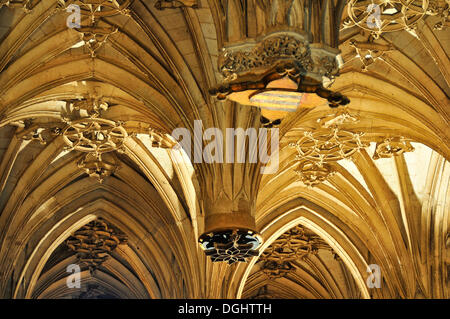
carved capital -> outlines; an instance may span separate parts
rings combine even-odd
[[[244,105],[258,106],[264,109],[273,110],[263,115],[271,121],[284,118],[287,112],[293,112],[299,107],[314,107],[327,104],[331,107],[349,104],[349,99],[341,94],[324,88],[322,84],[325,79],[331,80],[338,75],[337,50],[330,48],[326,49],[322,46],[312,45],[300,34],[291,32],[275,32],[254,42],[241,43],[225,47],[218,61],[219,70],[224,77],[223,84],[210,90],[210,94],[221,100],[227,98]]]
[[[340,16],[345,3],[340,0],[316,1],[294,0],[248,0],[238,5],[233,1],[221,1],[221,7],[225,16],[227,37],[218,61],[219,72],[224,76],[223,84],[210,90],[210,94],[221,100],[228,99],[244,105],[260,107],[267,114],[262,114],[270,121],[281,120],[287,116],[288,112],[294,112],[301,107],[314,107],[327,104],[332,107],[349,104],[349,99],[341,94],[324,88],[324,83],[332,82],[339,73],[339,64],[337,60],[338,50],[338,35]],[[304,101],[309,94],[314,103]],[[238,24],[235,17],[242,17]]]

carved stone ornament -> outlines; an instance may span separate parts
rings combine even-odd
[[[350,113],[347,108],[340,108],[335,113],[327,115],[317,120],[318,128],[314,130],[309,130],[303,131],[303,136],[295,143],[288,144],[297,150],[296,160],[298,161],[298,165],[294,171],[298,175],[301,182],[310,187],[315,186],[325,181],[336,172],[329,163],[351,158],[359,149],[369,147],[371,142],[376,142],[375,150],[373,155],[373,159],[388,158],[399,155],[405,152],[412,152],[414,149],[409,140],[401,136],[387,137],[364,137],[363,141],[364,132],[353,132],[351,128],[352,124],[359,122],[359,117],[355,114]]]
[[[264,263],[262,270],[265,274],[265,275],[271,279],[274,279],[284,277],[291,273],[295,271],[295,267],[289,262],[285,262],[279,263],[277,261],[269,260]]]
[[[98,154],[109,152],[122,149],[124,139],[129,135],[120,123],[105,119],[99,118],[86,118],[68,122],[68,127],[63,131],[63,136],[68,148],[83,152]]]
[[[321,128],[328,128],[339,127],[343,125],[355,124],[360,121],[360,117],[356,114],[350,113],[347,107],[337,109],[334,113],[332,113],[318,119],[317,122]]]
[[[130,12],[128,8],[132,1],[133,0],[58,0],[59,8],[64,9],[71,5],[78,5],[80,8],[80,12],[82,16],[89,17],[92,23],[103,17],[108,17],[120,14],[129,16]]]
[[[120,14],[130,16],[130,11],[127,7],[131,4],[132,0],[58,0],[57,10],[62,10],[65,12],[70,5],[77,5],[80,9],[80,13],[82,17],[79,26],[73,27],[74,30],[80,33],[81,40],[90,53],[91,57],[95,57],[98,50],[107,41],[109,36],[117,32],[119,28],[107,24],[102,18],[113,16]]]
[[[60,134],[61,128],[56,125],[63,125],[60,123],[47,122],[46,125],[41,125],[33,124],[33,119],[26,119],[9,123],[12,125],[16,126],[20,128],[16,136],[16,137],[21,139],[25,141],[36,142],[40,143],[41,145],[45,145],[49,142],[47,141],[52,139],[56,136]]]
[[[377,142],[374,154],[372,159],[389,158],[394,156],[398,156],[403,153],[407,152],[411,152],[415,150],[411,143],[407,140],[402,137],[395,137],[391,138],[387,138],[380,142]]]
[[[282,263],[280,262],[294,261],[302,258],[308,255],[317,253],[318,249],[326,246],[325,242],[320,237],[315,235],[307,234],[305,228],[301,226],[296,226],[283,234],[270,245],[262,254],[260,258],[265,261],[270,260]]]
[[[85,98],[80,100],[74,100],[69,102],[72,106],[74,110],[79,111],[84,111],[91,117],[99,117],[102,111],[106,111],[109,107],[108,103],[104,101],[103,100],[103,99],[97,96],[89,96]]]
[[[206,256],[209,256],[213,262],[226,262],[231,265],[236,262],[246,262],[247,259],[258,255],[258,251],[257,248],[261,245],[261,240],[257,234],[252,231],[247,230],[233,229],[235,230],[218,231],[204,234],[199,238],[199,242],[205,251]]]
[[[67,100],[66,105],[61,111],[61,119],[53,122],[41,122],[30,118],[9,123],[18,127],[16,137],[27,141],[36,142],[45,145],[57,136],[61,135],[65,143],[65,149],[85,153],[77,163],[79,168],[83,170],[91,177],[97,178],[100,183],[107,177],[115,173],[121,164],[115,152],[124,152],[124,140],[131,134],[136,134],[136,132],[128,133],[124,122],[118,122],[102,117],[102,112],[107,111],[110,106],[104,98],[94,93],[89,95],[82,99]],[[138,127],[137,131],[143,133],[147,130],[153,147],[162,148],[172,148],[176,143],[167,137],[165,133],[155,129]]]
[[[85,99],[74,101],[71,104],[73,109],[80,112],[80,114],[87,114],[88,117],[71,120],[66,117],[64,120],[67,125],[62,131],[63,138],[66,144],[67,149],[88,153],[78,161],[78,167],[84,170],[91,177],[97,178],[100,183],[108,176],[112,175],[117,169],[119,165],[119,161],[113,153],[115,151],[122,152],[124,139],[129,135],[121,123],[105,119],[99,117],[102,111],[108,110],[109,105],[100,98],[96,97],[89,97]]]
[[[85,47],[87,48],[90,53],[91,57],[95,57],[97,52],[108,39],[108,37],[118,31],[118,27],[99,27],[95,25],[91,26],[87,26],[75,30],[79,32],[81,39],[84,43]]]
[[[307,161],[301,161],[298,166],[295,170],[295,172],[299,177],[302,183],[309,187],[313,187],[320,184],[324,182],[331,176],[336,172],[333,169],[329,164],[311,161],[305,160]]]
[[[22,134],[22,139],[28,141],[37,141],[41,144],[44,145],[47,143],[45,139],[43,138],[42,134],[45,129],[43,128],[37,128],[33,130],[32,130],[27,133],[23,135]]]
[[[161,148],[168,148],[172,149],[177,143],[166,138],[166,134],[158,130],[151,128],[149,128],[149,133],[148,131],[150,138],[152,147]]]
[[[347,128],[349,125],[357,123],[360,120],[358,116],[349,112],[346,108],[340,108],[335,113],[322,117],[317,120],[318,128],[314,130],[309,130],[303,131],[303,136],[295,143],[290,143],[290,146],[295,148],[297,152],[296,158],[298,162],[295,172],[306,186],[313,187],[325,181],[336,172],[328,163],[335,162],[345,159],[351,158],[353,154],[362,148],[368,147],[370,143],[360,140],[364,133],[362,132],[354,132]]]
[[[313,234],[302,226],[298,225],[284,233],[269,246],[261,255],[258,261],[263,263],[262,270],[268,277],[273,279],[282,277],[295,270],[292,262],[300,260],[311,254],[317,254],[319,249],[329,249],[329,246],[318,236]]]
[[[91,177],[97,178],[97,179],[101,184],[106,177],[112,175],[116,171],[119,166],[119,162],[117,158],[112,151],[109,153],[101,154],[89,153],[84,156],[78,163],[78,167],[84,170]]]
[[[298,34],[286,32],[277,32],[266,36],[255,42],[238,44],[225,48],[218,59],[219,69],[224,78],[224,84],[209,91],[211,95],[216,96],[219,100],[227,98],[245,105],[260,106],[252,98],[261,93],[273,91],[283,94],[298,95],[299,102],[302,97],[300,93],[314,93],[332,107],[349,104],[349,99],[342,95],[324,88],[322,82],[324,77],[333,78],[338,74],[338,66],[336,58],[336,52],[331,52],[321,48],[310,47],[309,43],[304,38]]]
[[[313,63],[311,55],[311,50],[305,40],[282,34],[284,35],[272,36],[264,39],[259,43],[242,45],[231,48],[225,49],[219,58],[219,68],[226,81],[235,80],[239,73],[254,71],[259,68],[271,67],[280,60],[293,61],[299,68],[312,71]],[[334,71],[330,68],[329,72]]]
[[[187,7],[198,8],[198,0],[158,0],[155,4],[155,8],[159,9],[157,10],[171,9],[183,7]]]
[[[126,243],[128,238],[119,230],[106,223],[103,219],[99,218],[82,227],[66,240],[66,244],[69,249],[75,252],[79,262],[86,265],[91,272],[94,271],[105,261],[110,257],[111,252],[115,250],[118,245]]]
[[[362,142],[361,137],[364,133],[356,133],[338,128],[337,126],[330,129],[321,129],[313,131],[305,131],[303,137],[300,138],[297,143],[291,144],[291,146],[296,148],[298,152],[297,159],[302,160],[310,160],[322,164],[328,162],[335,162],[350,157],[358,150],[368,146],[368,144]]]

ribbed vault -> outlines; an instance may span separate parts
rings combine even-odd
[[[197,5],[158,7],[156,0],[132,0],[126,10],[98,18],[96,29],[83,32],[68,28],[64,0],[0,3],[0,298],[391,298],[448,298],[450,171],[449,43],[449,29],[433,29],[443,17],[426,14],[414,30],[383,33],[377,38],[355,25],[348,25],[348,8],[345,1],[325,0],[320,4],[338,12],[328,20],[340,24],[340,34],[323,34],[324,39],[309,39],[340,45],[340,73],[329,86],[352,100],[346,107],[331,109],[327,106],[299,110],[284,118],[280,126],[279,171],[253,178],[253,168],[190,162],[183,152],[169,149],[176,143],[170,133],[180,126],[193,133],[195,120],[203,120],[203,127],[260,127],[260,109],[215,100],[207,91],[223,81],[218,65],[221,48],[232,42],[256,41],[271,20],[276,27],[278,16],[268,17],[266,0],[233,1],[199,0]],[[248,263],[229,265],[208,260],[196,241],[205,229],[205,204],[210,193],[233,197],[241,186],[255,198],[254,216],[257,230],[265,240],[259,254]],[[99,218],[108,222],[128,237],[94,273],[82,266],[82,290],[67,289],[67,266],[77,262],[75,254],[67,249],[66,242],[77,230]],[[267,276],[261,255],[296,226],[321,243],[314,253],[292,261],[290,272],[274,277]],[[316,132],[339,132],[359,141],[348,156],[333,161],[321,160],[319,168],[311,155],[298,154],[298,143],[314,143],[325,135]],[[83,138],[104,145],[104,139],[88,130],[95,124],[108,129],[115,139],[110,150],[98,153],[67,142],[68,126],[87,131]],[[381,290],[366,287],[367,265],[379,264],[383,280]],[[288,14],[291,31],[301,22],[302,0],[293,0]],[[311,170],[322,170],[322,181]],[[232,183],[222,176],[234,175]]]

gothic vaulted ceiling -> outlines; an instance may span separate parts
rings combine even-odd
[[[11,298],[449,298],[450,121],[450,55],[449,1],[429,0],[423,13],[405,13],[407,19],[401,21],[402,5],[411,1],[392,1],[392,7],[382,7],[381,19],[398,19],[377,33],[362,25],[360,6],[378,1],[306,0],[126,0],[120,1],[66,0],[0,0],[0,297]],[[181,127],[193,133],[195,120],[201,120],[204,127],[261,127],[261,109],[216,99],[209,91],[224,82],[222,48],[239,43],[254,43],[273,31],[293,32],[307,21],[303,13],[312,8],[328,12],[323,23],[311,24],[310,28],[325,27],[308,38],[311,43],[325,43],[338,49],[339,74],[331,75],[325,87],[346,95],[351,102],[345,106],[300,108],[275,124],[280,134],[278,171],[271,174],[257,174],[247,166],[208,164],[187,160],[184,151],[172,148],[176,142],[172,131]],[[206,230],[210,211],[239,196],[255,199],[251,209],[256,230],[263,240],[258,255],[243,263],[210,262],[197,241]],[[74,289],[67,286],[68,266],[80,265],[81,288]],[[81,28],[68,27],[69,5],[81,6]],[[368,286],[368,265],[378,265],[380,272],[380,289]]]

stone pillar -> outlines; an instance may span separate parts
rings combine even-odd
[[[349,103],[348,99],[340,94],[326,89],[323,85],[324,77],[329,80],[338,75],[338,37],[341,14],[345,4],[345,0],[327,0],[321,1],[299,0],[258,0],[236,1],[218,1],[217,6],[225,18],[218,38],[223,50],[218,60],[219,71],[223,76],[223,83],[217,87],[210,90],[210,94],[227,103],[217,103],[215,123],[220,123],[221,131],[225,132],[226,128],[259,129],[262,123],[273,132],[279,132],[276,127],[288,113],[296,111],[298,107],[312,107],[323,105],[335,107]],[[258,155],[256,163],[247,157],[244,163],[203,164],[201,185],[205,220],[205,232],[199,240],[207,255],[215,261],[245,261],[245,258],[256,255],[260,241],[255,229],[254,208],[261,175],[261,159]],[[261,153],[261,145],[250,143],[250,147],[245,154]],[[225,147],[231,142],[224,136]],[[271,135],[270,141],[279,138]],[[258,143],[265,139],[258,136]]]
[[[226,101],[217,105],[217,113],[221,117],[219,131],[209,140],[204,141],[203,156],[204,163],[201,164],[200,183],[205,224],[204,233],[200,238],[200,242],[213,261],[227,261],[231,263],[238,261],[244,261],[246,257],[250,257],[257,254],[256,250],[260,243],[255,224],[254,211],[256,198],[263,170],[268,158],[265,154],[271,155],[271,136],[277,135],[264,128],[260,129],[260,111],[256,108],[251,108]],[[222,152],[219,156],[223,162],[210,162],[204,153],[217,154],[218,151]],[[203,139],[209,138],[210,129],[204,129]],[[210,146],[214,144],[218,148],[210,153]],[[273,142],[278,152],[278,140]],[[223,134],[223,138],[217,138],[217,134]],[[265,133],[268,137],[269,143],[265,139]],[[261,149],[265,150],[261,154]]]

